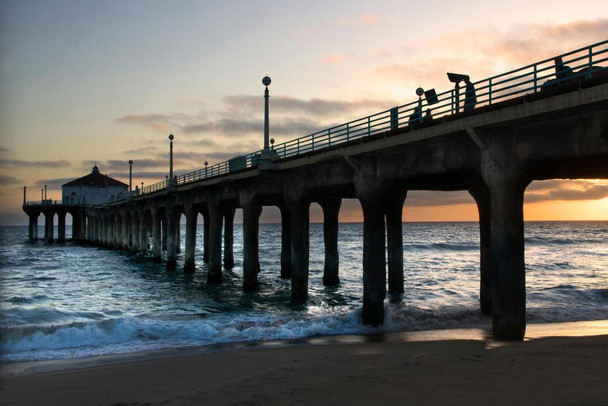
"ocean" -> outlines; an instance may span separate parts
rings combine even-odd
[[[206,284],[206,266],[202,260],[202,226],[197,230],[197,272],[189,274],[182,273],[184,234],[176,271],[168,271],[165,266],[131,253],[72,243],[27,242],[27,227],[0,227],[0,362],[68,359],[224,343],[295,339],[320,336],[460,328],[491,329],[491,318],[479,311],[479,231],[477,222],[450,223],[403,223],[405,294],[387,295],[384,326],[374,327],[361,325],[363,225],[359,223],[341,223],[339,231],[340,285],[326,288],[322,283],[324,254],[322,224],[310,224],[310,257],[309,300],[304,304],[290,302],[290,280],[280,279],[280,224],[260,224],[260,258],[259,291],[242,292],[242,229],[235,223],[235,267],[224,271],[224,282],[219,285]],[[608,222],[525,222],[526,251],[527,323],[537,323],[608,319]]]

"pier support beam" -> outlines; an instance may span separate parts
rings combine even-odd
[[[308,199],[302,197],[300,198],[290,198],[286,199],[290,214],[291,220],[291,255],[292,265],[291,288],[291,296],[294,301],[302,301],[308,298],[309,259],[309,209],[310,203]]]
[[[388,262],[388,291],[392,293],[400,293],[404,292],[404,278],[403,245],[403,228],[402,217],[403,205],[407,194],[406,190],[395,188],[390,193],[385,200],[386,204],[386,226],[387,240]]]
[[[120,248],[123,250],[128,250],[129,248],[129,237],[128,233],[129,219],[128,214],[127,212],[123,210],[120,214],[121,222],[121,229]]]
[[[176,210],[175,215],[175,245],[176,253],[180,254],[181,250],[181,211]]]
[[[31,214],[27,217],[29,217],[29,226],[28,233],[29,241],[35,241],[38,237],[38,218],[40,214],[41,213],[34,213],[36,214]]]
[[[167,238],[166,244],[167,250],[167,263],[166,265],[168,269],[175,269],[176,265],[176,243],[175,239],[176,233],[176,221],[175,210],[173,201],[169,197],[167,204],[164,217],[166,218],[167,234],[166,232]]]
[[[281,216],[281,272],[280,276],[285,279],[291,278],[292,272],[291,247],[291,215],[288,208],[285,204],[278,205]]]
[[[490,253],[491,225],[491,216],[490,193],[488,189],[482,182],[469,189],[469,192],[476,202],[479,215],[480,239],[480,307],[483,313],[488,315],[492,315],[491,292],[491,276]]]
[[[490,259],[492,268],[491,287],[491,297],[493,325],[493,338],[508,340],[522,340],[525,334],[526,322],[525,266],[524,247],[523,201],[526,184],[512,180],[490,185],[491,205],[492,210],[491,223]]]
[[[221,239],[222,235],[222,221],[223,219],[222,212],[219,206],[219,201],[210,198],[207,205],[209,218],[209,255],[208,274],[207,279],[209,283],[222,283],[222,270],[221,261],[222,243]]]
[[[53,211],[47,210],[45,213],[45,237],[49,243],[54,241],[54,217],[55,213]]]
[[[512,141],[513,134],[493,134],[492,141],[482,152],[480,165],[482,178],[489,190],[491,218],[490,223],[491,306],[493,338],[503,340],[523,340],[526,327],[525,257],[523,206],[525,189],[531,180],[525,176],[525,169],[512,160],[518,154]]]
[[[243,290],[248,291],[258,289],[259,257],[259,217],[262,211],[261,206],[252,200],[245,202],[241,198],[241,202],[243,213]]]
[[[161,220],[162,232],[162,251],[166,251],[167,249],[168,228],[167,223],[167,217],[166,212],[165,210],[161,210],[160,216]]]
[[[186,223],[185,249],[184,260],[184,272],[190,273],[195,271],[195,255],[196,237],[197,223],[198,211],[191,205],[187,204],[185,209]]]
[[[147,220],[146,215],[144,209],[138,213],[139,217],[139,255],[143,256],[147,255],[148,251],[148,244],[149,240]]]
[[[151,208],[152,228],[152,258],[153,262],[158,263],[162,262],[161,239],[161,219],[160,210],[157,208]]]
[[[323,285],[328,286],[336,285],[340,283],[339,274],[338,234],[339,228],[338,218],[341,202],[339,197],[334,199],[323,199],[318,202],[323,210],[324,220],[323,226],[324,238],[325,257],[324,266]]]
[[[201,210],[201,214],[203,218],[203,261],[208,263],[209,259],[209,243],[210,227],[210,223],[209,212],[206,204]]]
[[[235,208],[223,208],[224,226],[224,254],[223,261],[225,269],[232,269],[234,265],[234,225]]]
[[[363,295],[363,323],[375,326],[382,324],[384,316],[384,300],[386,296],[386,280],[384,216],[384,212],[377,198],[360,198],[361,205],[363,210],[364,222],[363,275],[364,292]]]
[[[60,242],[64,242],[65,240],[65,233],[66,227],[65,222],[67,213],[63,211],[58,211],[57,216],[58,214],[58,236],[57,240]]]
[[[131,214],[131,221],[132,219],[131,226],[131,253],[138,253],[140,244],[139,242],[140,236],[140,218],[136,210],[132,210],[130,214]]]

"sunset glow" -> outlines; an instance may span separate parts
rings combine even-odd
[[[101,171],[128,184],[128,160],[133,159],[133,183],[147,185],[163,179],[168,171],[168,133],[175,134],[175,173],[181,174],[202,168],[204,160],[212,164],[262,148],[263,95],[262,76],[271,75],[270,134],[279,143],[334,125],[413,101],[417,86],[445,91],[452,87],[444,74],[448,71],[465,72],[477,80],[606,39],[608,28],[608,4],[605,0],[557,1],[551,3],[528,1],[468,1],[463,4],[436,0],[425,3],[402,1],[300,3],[296,2],[198,1],[75,1],[8,0],[0,3],[1,88],[0,145],[0,225],[26,224],[28,218],[22,213],[23,187],[27,185],[27,200],[39,200],[45,184],[50,199],[60,199],[62,184],[87,174],[96,163]],[[608,181],[535,181],[526,192],[525,219],[530,220],[608,220]],[[477,221],[477,210],[468,193],[410,192],[404,208],[404,221]],[[341,221],[362,221],[357,201],[344,203]],[[319,212],[313,209],[311,220],[319,219]],[[267,209],[265,221],[275,221]]]

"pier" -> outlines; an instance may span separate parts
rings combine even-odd
[[[45,215],[45,238],[53,241],[54,217],[58,217],[58,240],[65,239],[65,214],[72,215],[72,238],[116,249],[129,250],[162,262],[164,249],[167,268],[176,268],[181,215],[186,218],[183,270],[192,273],[198,260],[207,262],[207,280],[212,283],[222,283],[222,269],[233,267],[233,223],[236,209],[243,210],[243,290],[258,290],[259,253],[258,246],[259,217],[264,206],[277,206],[281,212],[282,241],[280,277],[291,279],[291,298],[297,301],[306,300],[308,292],[309,208],[313,201],[321,206],[324,218],[325,262],[323,284],[339,284],[338,219],[342,199],[358,199],[363,213],[363,323],[373,325],[383,324],[385,292],[404,292],[402,212],[410,190],[468,191],[478,205],[480,232],[480,308],[491,317],[494,338],[520,341],[525,335],[526,315],[523,201],[525,189],[533,180],[608,177],[608,40],[474,83],[475,99],[459,85],[467,75],[450,74],[455,88],[438,94],[420,89],[419,100],[277,145],[269,141],[268,88],[271,79],[266,77],[264,149],[182,175],[173,175],[172,153],[168,179],[128,193],[104,204],[63,203],[46,200],[28,202],[24,191],[23,209],[29,217],[29,239],[37,239],[38,217]],[[204,219],[203,252],[197,252],[196,230],[199,213]]]

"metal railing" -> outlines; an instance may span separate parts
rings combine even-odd
[[[437,94],[434,104],[424,98],[365,117],[326,129],[273,146],[273,160],[278,161],[292,158],[324,149],[335,145],[342,144],[409,126],[413,131],[418,124],[461,113],[464,108],[466,92],[462,87],[458,90],[454,89]],[[582,78],[588,79],[599,74],[608,74],[608,67],[598,66],[608,61],[608,39],[576,50],[479,81],[473,82],[476,100],[474,109],[533,93],[537,93],[578,81]],[[176,185],[182,185],[241,171],[257,167],[262,150],[242,156],[178,176]],[[169,183],[165,180],[142,188],[141,195],[165,190]],[[561,62],[556,60],[561,57]]]

